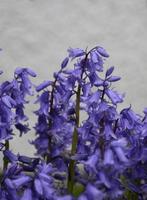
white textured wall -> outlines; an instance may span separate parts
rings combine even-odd
[[[66,55],[66,50],[69,46],[73,47],[90,48],[97,44],[101,45],[107,49],[111,56],[106,66],[112,65],[116,66],[116,74],[121,76],[122,80],[117,87],[120,91],[126,92],[126,99],[124,105],[127,106],[131,103],[136,111],[141,113],[144,107],[147,106],[147,0],[82,0],[0,0],[0,47],[4,50],[0,52],[0,68],[6,73],[0,78],[3,80],[12,77],[13,70],[18,66],[29,66],[38,73],[38,77],[35,81],[36,84],[46,79],[51,78],[53,71],[57,69],[64,56]],[[33,152],[33,148],[26,144],[27,140],[33,138],[33,133],[30,133],[22,139],[16,138],[14,142],[11,142],[11,148],[17,152],[29,154]],[[32,121],[32,125],[34,122],[34,117],[30,114]],[[28,111],[29,112],[35,108],[31,106]]]

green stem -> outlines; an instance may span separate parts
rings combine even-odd
[[[4,156],[3,161],[3,170],[7,169],[8,163],[9,163],[8,159]],[[8,139],[5,143],[5,150],[9,150],[9,142]]]
[[[78,136],[77,127],[79,126],[80,116],[80,98],[81,88],[79,84],[76,97],[76,127],[74,129],[72,141],[71,155],[74,155],[76,153],[78,141]],[[70,160],[68,171],[68,184],[67,182],[68,192],[71,193],[72,193],[73,189],[74,183],[75,169],[74,171],[75,165],[75,160]]]
[[[76,111],[76,124],[74,130],[72,139],[71,156],[74,155],[75,155],[77,149],[78,139],[78,133],[77,128],[79,127],[80,119],[80,103],[81,87],[79,83],[76,95],[76,108],[75,113]],[[75,170],[75,160],[73,160],[71,159],[69,163],[68,172],[67,188],[69,193],[73,193],[74,184]],[[81,80],[83,80],[83,76],[88,56],[92,50],[93,52],[93,50],[98,47],[95,47],[93,48],[87,53],[86,53],[83,65],[81,76]]]

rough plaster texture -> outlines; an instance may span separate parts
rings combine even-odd
[[[1,81],[12,78],[12,73],[17,66],[29,66],[38,73],[38,78],[34,82],[35,84],[52,77],[54,70],[57,70],[60,63],[66,54],[66,49],[69,47],[80,47],[85,49],[88,45],[89,48],[98,44],[101,45],[107,49],[111,56],[108,62],[106,62],[106,68],[111,65],[117,66],[115,74],[121,76],[122,80],[116,87],[119,91],[126,92],[126,97],[123,106],[128,106],[132,104],[135,111],[141,113],[144,107],[147,106],[147,31],[147,0],[82,0],[23,0],[0,0],[0,47],[4,50],[0,52],[0,68],[5,72],[3,76],[1,76]],[[33,153],[33,147],[26,145],[27,140],[33,138],[33,129],[24,139],[16,137],[15,141],[11,142],[11,148],[16,152],[24,153],[28,155]],[[30,112],[35,109],[35,106],[29,106],[27,111],[31,119],[32,119],[31,124],[35,124],[35,118]]]

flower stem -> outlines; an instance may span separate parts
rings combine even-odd
[[[54,92],[57,79],[55,79],[55,82],[54,80],[51,93],[50,104],[50,110],[49,114],[51,115],[53,111],[53,104]],[[48,147],[49,153],[46,157],[47,164],[48,163],[49,163],[51,159],[51,150],[52,152],[51,147],[52,149],[51,144],[51,136],[49,136],[48,139]],[[49,121],[48,125],[49,123],[49,130],[51,127],[52,121],[50,117]]]
[[[3,159],[3,170],[7,169],[8,163],[9,163],[8,159],[4,156]],[[9,150],[9,142],[10,141],[6,140],[5,145],[5,150]]]
[[[78,136],[77,127],[79,126],[80,112],[80,98],[81,88],[79,84],[77,91],[76,100],[76,127],[74,129],[72,141],[71,155],[74,155],[76,153],[78,141]],[[71,193],[72,193],[73,189],[74,183],[75,169],[74,171],[75,165],[75,160],[70,160],[68,171],[68,184],[67,182],[68,192]]]
[[[54,93],[56,88],[56,84],[58,79],[58,76],[56,76],[54,81],[52,85],[52,89],[50,99],[50,108],[49,115],[52,115],[54,108],[53,110],[54,97]],[[49,154],[44,157],[46,158],[44,158],[48,164],[50,162],[52,158],[51,157],[52,147],[51,143],[52,141],[52,137],[50,134],[48,137],[48,146]],[[53,119],[49,118],[48,123],[49,129],[51,129],[52,124],[52,120]],[[57,73],[61,73],[62,72],[62,68],[61,70]]]
[[[72,140],[71,156],[75,154],[77,149],[78,139],[78,133],[77,128],[79,127],[80,119],[80,103],[81,87],[79,83],[78,88],[76,94],[76,112],[75,110],[76,114],[76,125],[74,129]],[[68,172],[67,188],[69,193],[73,193],[74,182],[75,170],[75,160],[73,160],[71,159],[69,163]],[[83,76],[85,69],[86,63],[87,65],[87,60],[88,56],[92,50],[93,52],[93,50],[98,47],[95,47],[93,48],[89,51],[86,53],[84,61],[82,65],[81,80],[83,80]]]

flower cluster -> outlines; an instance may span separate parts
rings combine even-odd
[[[3,169],[0,173],[0,199],[5,200],[110,200],[124,200],[143,200],[147,199],[147,108],[145,108],[142,116],[137,114],[132,110],[131,106],[118,111],[117,105],[123,102],[124,94],[119,93],[110,86],[121,79],[113,74],[114,69],[113,65],[104,71],[104,65],[109,55],[104,48],[97,46],[88,51],[77,48],[68,48],[68,55],[61,64],[59,71],[54,73],[54,80],[45,80],[39,85],[35,87],[37,98],[35,102],[39,105],[37,110],[33,112],[37,117],[37,121],[34,128],[37,137],[32,142],[36,149],[35,157],[29,157],[19,154],[15,155],[11,150],[9,144],[15,135],[16,128],[20,133],[21,137],[23,133],[27,133],[30,129],[26,122],[28,118],[25,114],[24,109],[27,102],[27,95],[33,95],[33,85],[28,77],[36,77],[36,73],[28,68],[16,68],[13,81],[6,81],[0,85],[0,149],[3,154]],[[71,67],[72,62],[74,67]]]

